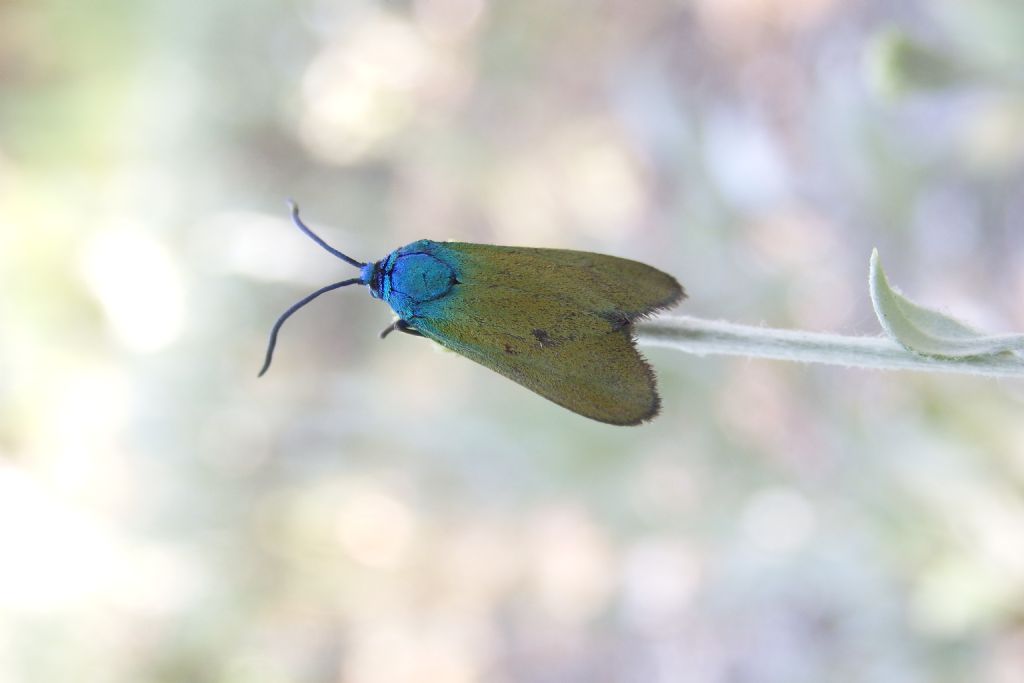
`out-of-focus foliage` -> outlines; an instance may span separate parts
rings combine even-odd
[[[7,682],[583,682],[1020,681],[1024,670],[1024,400],[1017,384],[648,353],[661,378],[664,412],[651,426],[624,430],[586,421],[418,338],[375,338],[390,315],[360,290],[321,299],[288,323],[271,373],[256,381],[268,326],[284,307],[316,286],[353,274],[288,225],[283,200],[290,195],[331,242],[365,260],[420,237],[589,249],[640,259],[676,274],[688,289],[687,313],[774,325],[874,333],[862,269],[872,246],[879,245],[895,278],[925,304],[943,303],[986,330],[1024,329],[1024,5],[1017,0],[838,1],[834,0],[404,0],[182,0],[7,0],[0,3],[0,536],[0,680]],[[909,55],[940,55],[957,78],[919,83]],[[916,52],[877,52],[887,36],[903,36]],[[879,72],[902,87],[879,92]]]

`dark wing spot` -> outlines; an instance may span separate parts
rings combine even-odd
[[[616,331],[623,329],[631,324],[630,318],[624,313],[620,311],[612,311],[601,315],[611,323],[613,330]]]
[[[555,342],[549,335],[547,331],[542,329],[533,329],[532,333],[539,343],[541,347],[553,346]]]

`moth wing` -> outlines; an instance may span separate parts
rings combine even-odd
[[[435,244],[437,255],[446,258],[455,270],[461,282],[481,286],[507,286],[538,294],[564,295],[573,305],[592,311],[612,314],[632,320],[673,305],[685,298],[685,291],[674,277],[644,263],[608,255],[570,250],[485,245],[469,243],[445,242]]]
[[[620,316],[583,308],[564,290],[527,289],[507,284],[481,283],[466,279],[443,298],[422,304],[408,322],[425,336],[450,349],[493,370],[556,403],[586,417],[615,425],[634,425],[653,418],[660,408],[653,371],[635,348],[629,325]]]

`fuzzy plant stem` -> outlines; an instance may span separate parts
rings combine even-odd
[[[1024,360],[1014,354],[1005,354],[953,359],[930,357],[910,352],[895,342],[883,337],[864,337],[768,328],[681,316],[660,318],[637,323],[635,330],[639,344],[666,347],[698,355],[731,355],[888,370],[909,370],[956,373],[996,377],[1024,377]]]

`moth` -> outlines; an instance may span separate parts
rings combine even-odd
[[[579,415],[614,425],[636,425],[656,417],[660,406],[654,371],[636,349],[632,326],[636,320],[670,307],[686,297],[677,279],[649,265],[613,256],[582,251],[419,240],[395,250],[377,262],[359,262],[326,243],[300,220],[298,206],[291,202],[291,216],[296,226],[332,255],[361,270],[359,276],[324,286],[289,307],[273,325],[260,377],[269,369],[281,326],[295,312],[324,293],[350,285],[366,284],[372,297],[388,303],[398,318],[379,335],[383,338],[394,331],[427,338],[498,373]]]

